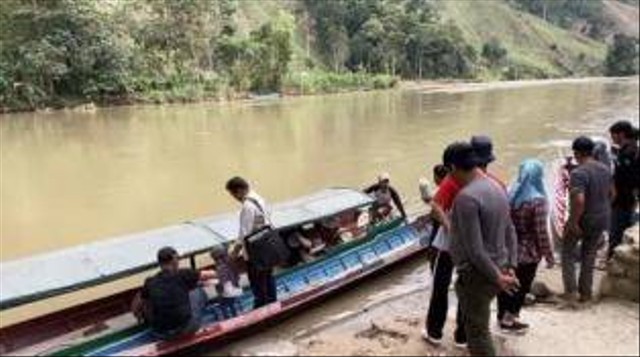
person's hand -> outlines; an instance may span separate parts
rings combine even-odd
[[[241,258],[243,255],[243,245],[239,243],[235,243],[231,249],[229,253],[230,258],[235,259]]]
[[[555,260],[556,259],[552,256],[547,256],[545,259],[547,266],[546,264],[547,269],[553,269],[556,263]]]
[[[569,221],[568,221],[565,227],[564,237],[573,238],[577,238],[581,237],[583,232],[578,223],[571,220]]]
[[[429,246],[426,251],[427,260],[430,262],[433,262],[436,258],[438,253],[438,249],[432,246]]]
[[[500,273],[497,284],[501,291],[503,291],[509,295],[513,295],[518,289],[520,285],[518,280],[515,276],[504,273]]]
[[[451,228],[450,226],[450,222],[447,220],[444,221],[441,226],[444,231],[444,233],[449,234]]]

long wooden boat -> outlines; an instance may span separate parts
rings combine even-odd
[[[568,218],[569,192],[569,183],[570,175],[565,165],[566,162],[562,159],[556,159],[551,164],[551,176],[550,174],[551,192],[550,223],[552,237],[556,243],[559,242],[564,230],[564,227]]]
[[[56,355],[128,355],[157,356],[187,351],[200,346],[218,343],[254,327],[279,318],[315,302],[391,265],[408,258],[423,250],[429,227],[416,221],[410,223],[398,219],[376,224],[356,225],[349,219],[339,223],[340,228],[351,232],[356,238],[331,249],[320,259],[279,272],[277,276],[278,301],[259,309],[252,309],[253,296],[248,290],[236,301],[236,316],[231,316],[223,306],[215,302],[208,304],[202,328],[196,334],[170,341],[157,340],[146,326],[137,323],[128,310],[133,296],[138,289],[132,289],[0,329],[0,344],[3,354]],[[0,306],[3,310],[125,277],[155,268],[155,252],[160,247],[171,244],[195,267],[195,257],[206,252],[216,245],[226,245],[234,239],[237,231],[237,214],[226,214],[187,222],[183,224],[149,232],[122,237],[6,263],[0,263],[0,273],[3,283],[0,292]],[[273,223],[276,228],[283,231],[310,223],[339,219],[357,211],[365,211],[373,202],[370,197],[352,189],[330,189],[274,206]]]

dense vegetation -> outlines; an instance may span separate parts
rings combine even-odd
[[[387,88],[396,84],[399,78],[528,78],[597,73],[604,60],[604,44],[574,39],[568,32],[554,28],[542,20],[522,19],[515,7],[531,12],[542,11],[549,21],[561,24],[567,13],[591,14],[590,0],[511,0],[488,3],[479,8],[470,3],[427,0],[315,0],[247,2],[233,0],[1,0],[0,5],[0,111],[58,107],[87,102],[115,103],[190,101],[213,98],[244,96],[248,93],[319,93],[345,90]],[[623,61],[628,51],[614,45],[606,67]],[[509,21],[528,24],[519,31]],[[609,73],[621,73],[620,68],[638,68],[624,64]],[[261,20],[251,16],[260,11],[264,11]],[[509,24],[508,31],[499,30],[502,23]],[[486,21],[485,15],[496,21]]]
[[[347,70],[391,74],[412,78],[469,77],[473,71],[473,65],[477,57],[475,49],[467,44],[456,27],[439,23],[436,12],[431,2],[416,0],[379,0],[375,1],[361,0],[346,0],[323,1],[307,0],[305,3],[315,25],[318,46],[324,63],[335,71]]]
[[[620,34],[614,36],[614,41],[608,51],[606,59],[606,74],[610,76],[622,76],[637,75],[639,72],[639,53],[638,49],[639,43],[637,38],[634,38]]]
[[[119,1],[64,0],[7,0],[0,3],[2,18],[2,46],[0,54],[0,107],[25,109],[51,105],[65,105],[67,100],[120,101],[149,100],[159,102],[169,100],[193,100],[216,95],[223,89],[269,91],[278,89],[291,56],[290,39],[293,30],[290,17],[283,16],[263,25],[246,36],[235,34],[234,14],[236,5],[234,0],[203,1],[197,0],[143,0]]]

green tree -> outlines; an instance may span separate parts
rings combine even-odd
[[[621,34],[615,34],[613,44],[609,46],[605,62],[606,72],[607,76],[627,76],[639,74],[639,65],[638,58],[639,54],[638,47],[638,39]]]
[[[239,91],[251,90],[259,92],[268,92],[279,91],[282,86],[282,81],[287,72],[292,55],[292,34],[294,26],[294,19],[289,15],[280,13],[274,21],[265,24],[255,31],[251,32],[249,37],[229,36],[224,36],[219,40],[216,48],[217,56],[217,66],[220,71],[228,71],[230,75],[230,84]]]
[[[501,64],[507,56],[507,50],[502,45],[499,40],[494,38],[484,44],[482,48],[481,56],[487,60],[491,65]]]
[[[305,4],[313,19],[314,23],[314,29],[317,35],[317,45],[320,53],[325,63],[335,71],[341,70],[349,54],[349,47],[348,43],[350,37],[345,26],[348,18],[347,14],[348,4],[346,0],[319,1],[311,0],[306,0]]]
[[[118,96],[129,92],[129,71],[132,59],[132,51],[131,44],[120,40],[123,28],[98,8],[95,2],[87,0],[34,0],[32,1],[10,1],[2,4],[3,19],[0,29],[2,33],[0,51],[0,59],[5,85],[0,93],[1,105],[6,102],[30,108],[51,103],[55,98],[69,97],[98,99],[104,96]]]
[[[292,51],[292,37],[294,25],[294,20],[292,16],[281,12],[274,22],[267,23],[251,34],[251,38],[256,45],[257,50],[253,72],[252,89],[256,91],[277,91],[281,89],[283,78],[287,72],[289,62],[291,61]]]

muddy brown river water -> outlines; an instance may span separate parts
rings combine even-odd
[[[493,136],[497,158],[494,170],[507,181],[514,173],[520,160],[528,157],[553,158],[566,151],[571,138],[580,133],[605,137],[607,125],[618,119],[638,120],[638,78],[628,79],[601,79],[496,85],[457,85],[438,90],[420,88],[245,102],[162,106],[114,107],[85,112],[73,111],[0,115],[0,260],[5,261],[117,235],[169,225],[187,219],[237,209],[223,189],[227,178],[237,174],[250,178],[258,191],[271,201],[285,200],[328,186],[361,187],[374,180],[379,171],[390,171],[393,183],[411,204],[416,202],[418,177],[430,175],[430,168],[439,161],[445,144],[478,133]],[[359,305],[360,301],[405,282],[414,284],[425,264],[413,262],[325,304],[322,311],[334,313]],[[2,314],[1,325],[140,282],[136,278]],[[284,324],[284,328],[312,324],[327,314],[310,311]]]

